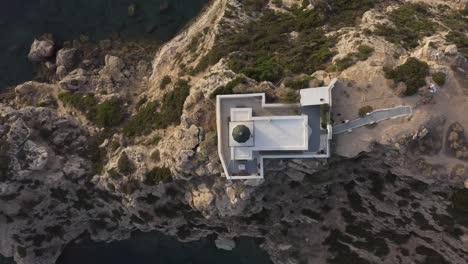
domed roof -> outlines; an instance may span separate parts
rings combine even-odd
[[[233,139],[239,143],[244,143],[250,139],[251,133],[248,127],[244,125],[237,125],[232,131],[232,135]]]

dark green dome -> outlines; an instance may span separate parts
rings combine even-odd
[[[244,125],[238,125],[233,129],[232,134],[233,139],[239,143],[244,143],[250,139],[251,133],[248,127]]]

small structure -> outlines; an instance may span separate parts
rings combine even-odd
[[[336,82],[335,78],[328,86],[323,87],[302,89],[300,93],[301,97],[300,104],[266,104],[264,93],[250,94],[218,95],[216,112],[217,118],[218,144],[218,151],[225,175],[229,179],[260,179],[264,178],[263,159],[286,158],[328,158],[330,154],[330,141],[332,137],[332,129],[329,123],[329,111],[331,104],[331,91]]]

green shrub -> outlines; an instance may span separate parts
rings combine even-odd
[[[243,77],[237,77],[225,85],[217,88],[211,93],[210,98],[215,98],[217,95],[232,94],[234,93],[234,88],[241,84],[243,84],[247,83],[247,80]]]
[[[149,102],[143,107],[133,116],[128,121],[124,127],[123,130],[124,135],[129,136],[136,136],[145,135],[156,129],[166,128],[170,125],[177,124],[180,122],[180,117],[182,114],[184,103],[190,92],[190,88],[187,81],[183,80],[178,80],[172,91],[165,94],[162,101],[162,105],[160,108],[159,112],[157,112],[159,105],[159,103],[155,101]]]
[[[374,48],[371,47],[367,45],[362,45],[358,47],[358,51],[355,55],[359,60],[364,61],[368,59],[372,54],[374,52]]]
[[[190,92],[190,87],[187,81],[183,80],[178,80],[174,86],[174,90],[170,92],[165,94],[162,101],[162,105],[159,115],[158,113],[157,128],[165,128],[173,124],[179,124],[181,115],[182,115],[184,103]]]
[[[281,8],[283,5],[282,0],[272,0],[272,2],[276,7]]]
[[[98,101],[94,96],[94,94],[86,94],[78,92],[65,92],[58,95],[59,100],[61,100],[65,106],[69,106],[74,108],[78,110],[84,114],[89,121],[93,122],[95,118]]]
[[[306,77],[301,79],[295,79],[289,78],[284,81],[284,85],[287,87],[297,90],[307,88],[309,87],[309,81],[313,78],[309,76]]]
[[[389,79],[392,79],[396,82],[403,82],[406,84],[407,88],[405,95],[409,96],[417,93],[418,89],[426,84],[425,78],[429,73],[429,67],[426,62],[419,61],[417,58],[409,57],[405,63],[399,66],[392,70],[386,72],[385,77]]]
[[[27,256],[27,252],[26,248],[21,246],[17,246],[16,248],[16,252],[19,257],[21,258],[25,258]]]
[[[373,107],[372,107],[368,105],[366,106],[362,106],[364,107],[359,108],[358,113],[360,117],[362,117],[366,116],[366,114],[371,112],[373,111]]]
[[[268,2],[268,0],[244,0],[243,3],[243,5],[246,11],[249,12],[260,12],[265,7]]]
[[[129,175],[135,172],[135,166],[131,160],[128,157],[126,153],[127,152],[123,152],[118,161],[117,167],[119,171],[120,172],[128,176]]]
[[[353,65],[354,65],[355,61],[352,54],[348,54],[348,55],[341,59],[336,59],[334,63],[331,67],[328,68],[328,70],[337,71],[342,71],[348,68]]]
[[[129,136],[137,136],[144,135],[149,133],[156,128],[157,110],[160,104],[156,101],[151,101],[153,102],[149,102],[144,106],[140,107],[137,113],[128,120],[123,129],[124,135]]]
[[[459,52],[466,58],[468,58],[468,36],[465,34],[461,32],[455,31],[450,31],[445,37],[447,41],[451,42],[456,45]]]
[[[5,179],[8,175],[10,168],[10,163],[11,161],[8,153],[9,151],[9,146],[6,140],[1,139],[0,142],[0,180],[1,180]]]
[[[165,183],[172,181],[172,176],[171,171],[167,168],[164,167],[162,168],[155,167],[151,171],[147,173],[146,177],[145,184],[150,185],[156,185],[160,183],[160,182]]]
[[[330,108],[329,104],[323,104],[321,105],[320,106],[320,111],[321,121],[321,125],[322,129],[326,129],[329,123],[329,114]]]
[[[418,40],[426,36],[432,35],[435,31],[435,24],[429,20],[430,14],[426,5],[421,3],[417,3],[415,4],[404,4],[390,13],[390,19],[394,26],[384,25],[380,25],[376,27],[375,34],[386,37],[385,39],[396,44],[400,44],[405,48],[415,48],[418,44]]]
[[[157,145],[162,139],[162,137],[158,134],[156,134],[148,143],[148,144],[153,145]]]
[[[121,190],[124,194],[128,195],[132,195],[139,187],[139,185],[138,181],[134,180],[130,180],[126,182],[127,183],[121,185]]]
[[[165,75],[162,80],[160,84],[160,89],[162,90],[166,88],[168,84],[170,84],[172,81],[170,76],[166,75]]]
[[[115,97],[98,104],[96,111],[96,115],[93,121],[95,124],[101,127],[113,127],[119,125],[123,121],[125,113],[122,107],[123,103],[121,99]]]
[[[468,3],[463,10],[456,10],[446,15],[444,15],[444,24],[448,26],[451,30],[456,31],[462,32],[468,30]]]
[[[468,189],[462,189],[457,191],[452,195],[451,200],[452,203],[449,209],[449,212],[452,217],[455,221],[457,223],[466,227],[468,227]]]
[[[432,78],[435,83],[439,86],[443,86],[445,84],[446,80],[446,74],[442,72],[436,72],[432,74]]]

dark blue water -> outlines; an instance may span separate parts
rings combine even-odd
[[[182,243],[172,238],[156,232],[149,233],[139,233],[135,234],[128,240],[109,243],[85,242],[77,244],[70,244],[64,251],[56,263],[57,264],[219,264],[271,264],[269,257],[265,252],[261,250],[253,239],[245,238],[241,238],[237,240],[237,246],[234,250],[230,251],[221,250],[216,248],[213,241],[207,238],[201,241]]]
[[[55,38],[61,42],[78,38],[79,34],[85,34],[96,40],[108,38],[112,32],[119,32],[123,39],[152,39],[166,41],[176,34],[183,26],[200,12],[206,0],[167,0],[170,9],[161,13],[160,8],[164,0],[0,0],[0,89],[32,79],[35,74],[36,66],[27,60],[27,55],[31,44],[34,38],[48,32],[54,34]],[[137,3],[137,15],[133,17],[128,17],[128,7],[132,3]]]

